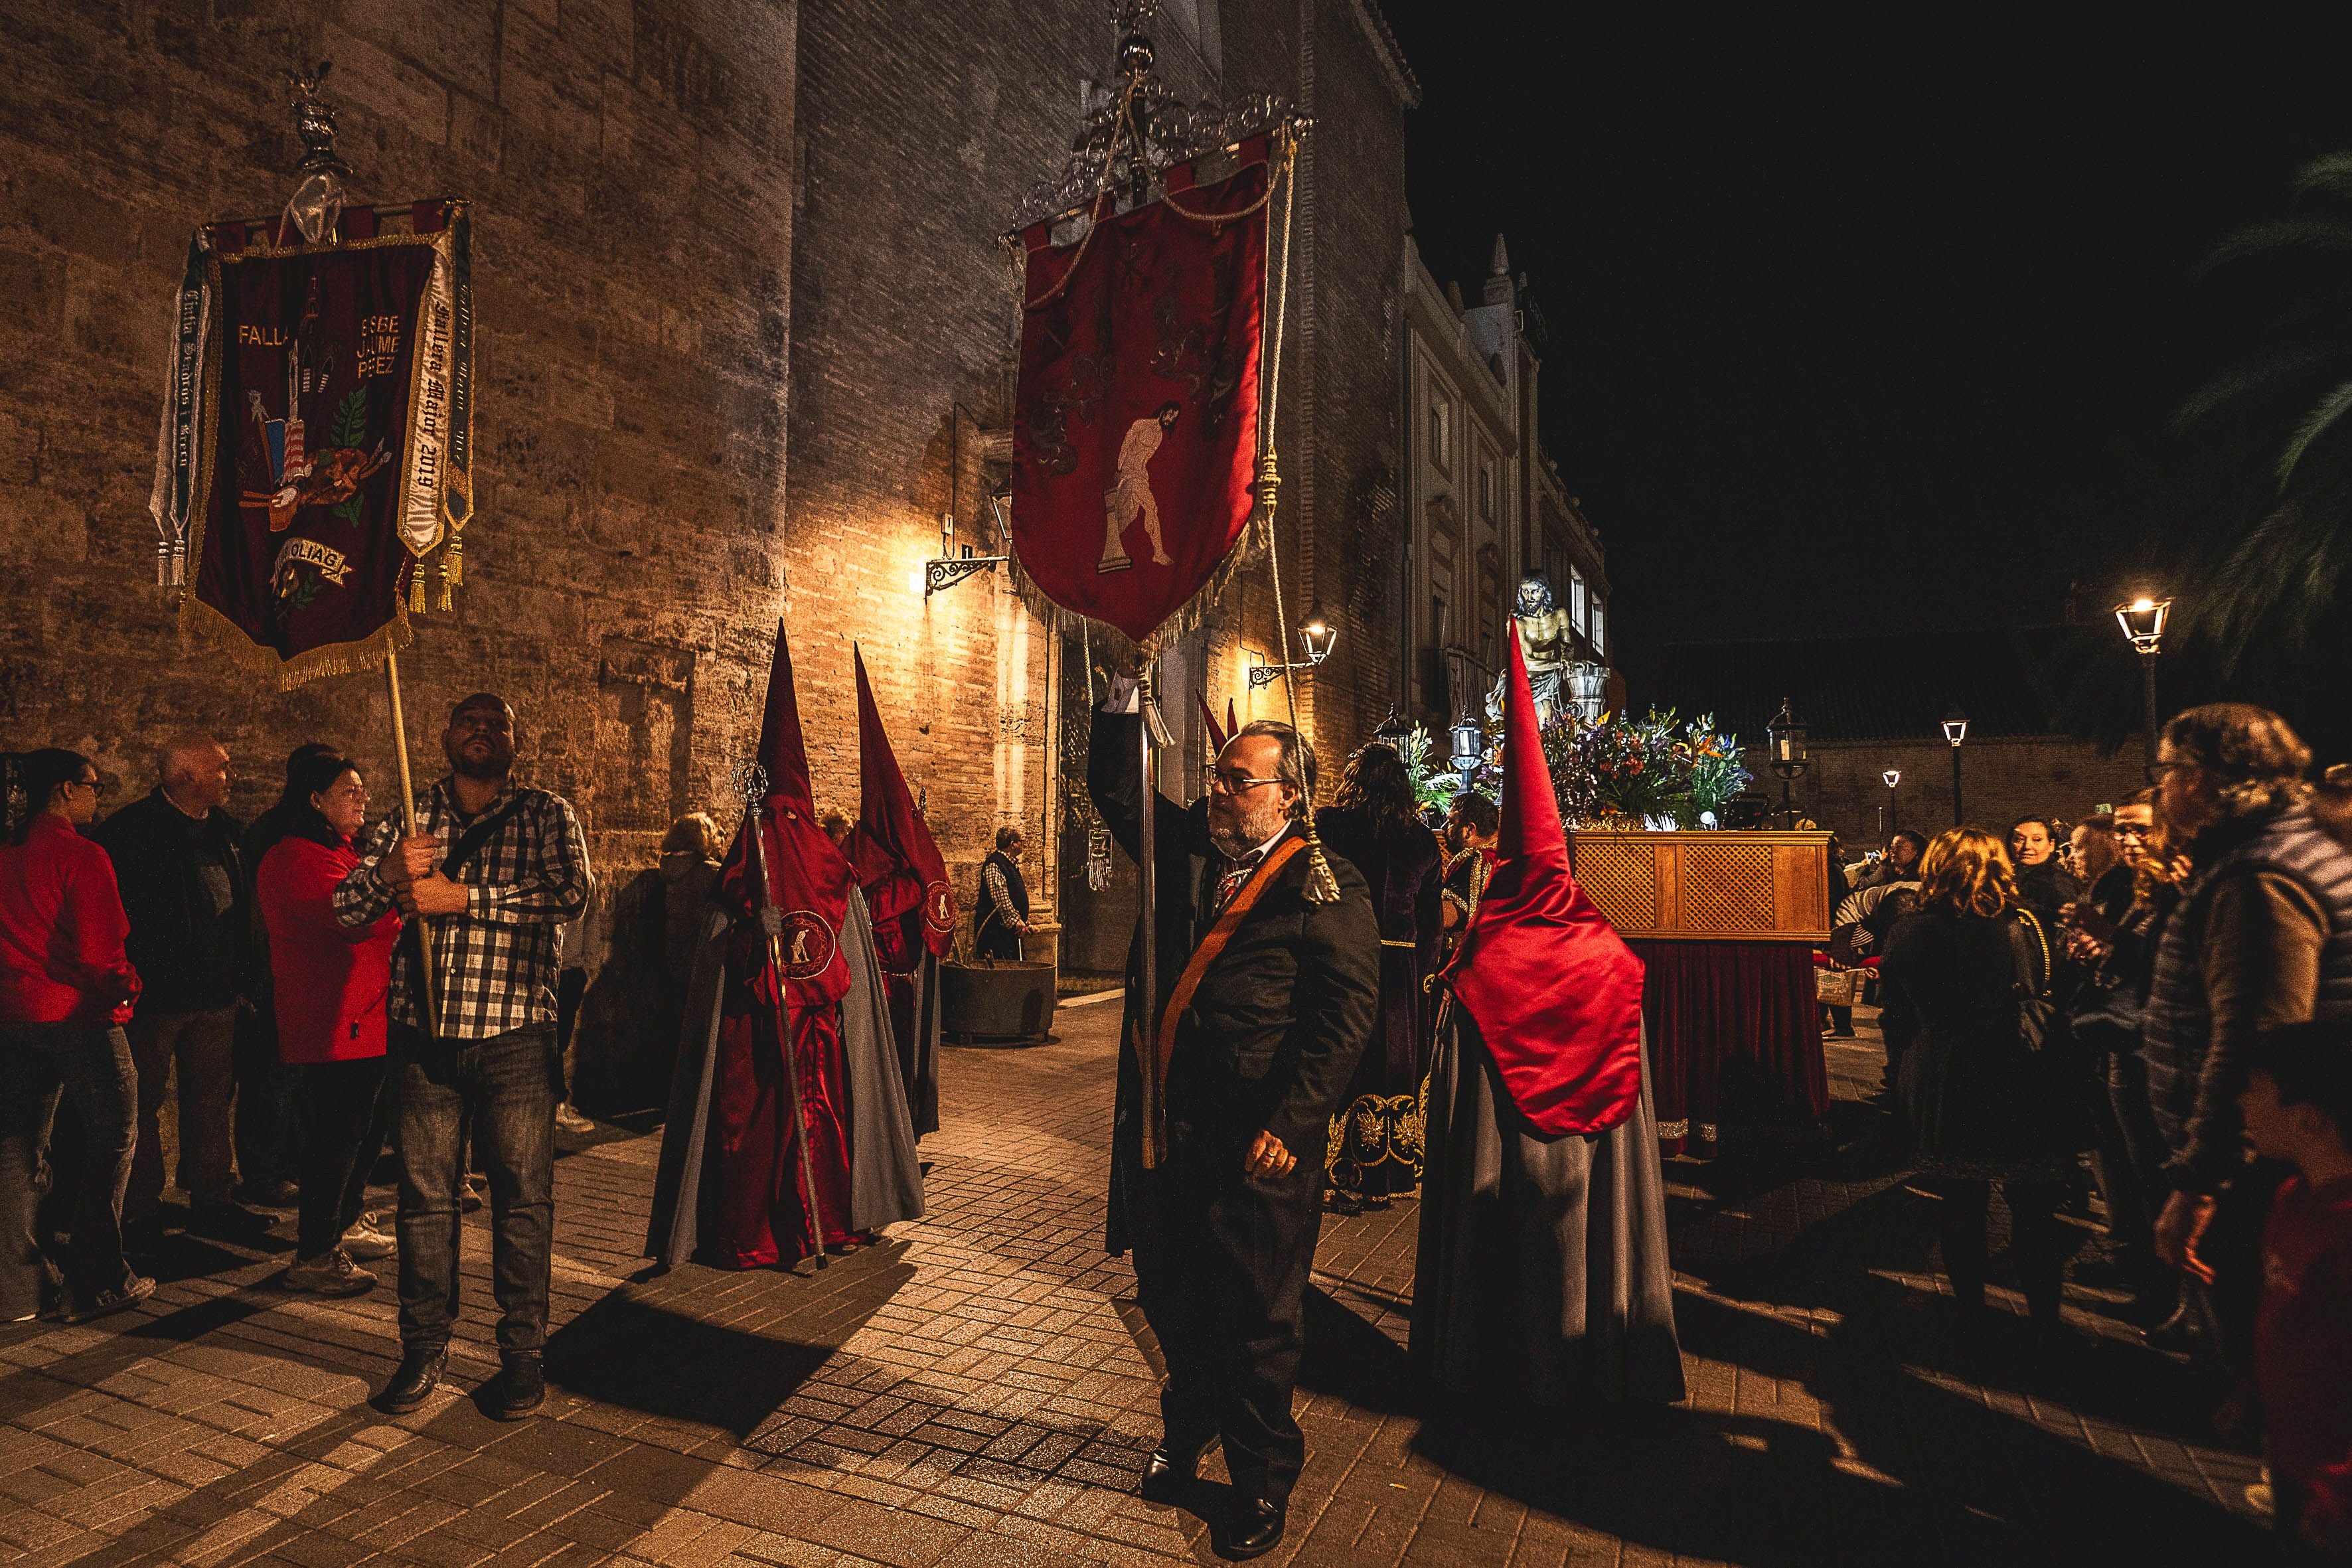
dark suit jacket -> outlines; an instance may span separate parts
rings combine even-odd
[[[1328,858],[1343,895],[1337,903],[1313,903],[1304,897],[1309,862],[1295,854],[1246,916],[1180,1017],[1166,1088],[1171,1152],[1229,1163],[1238,1183],[1244,1150],[1259,1130],[1272,1131],[1304,1165],[1322,1163],[1328,1125],[1371,1033],[1379,991],[1381,940],[1364,879],[1344,858]],[[1167,996],[1210,924],[1205,904],[1226,864],[1207,837],[1205,801],[1185,807],[1157,796],[1155,827],[1158,865],[1157,993]],[[1140,858],[1139,717],[1096,714],[1088,766],[1091,796],[1113,837],[1132,858]],[[1114,1142],[1115,1162],[1135,1160],[1140,1139],[1139,1079],[1129,1043],[1139,1019],[1157,1019],[1159,1006],[1139,1007],[1140,931],[1130,949]]]
[[[215,807],[197,825],[168,802],[159,789],[113,813],[93,828],[89,836],[109,852],[131,928],[126,948],[145,985],[139,1004],[144,1013],[170,1013],[219,1008],[232,1005],[245,982],[253,930],[250,899],[253,867],[241,857],[242,824],[227,811]],[[202,881],[199,858],[215,860],[229,876],[231,904],[216,913]]]

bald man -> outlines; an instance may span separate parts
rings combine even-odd
[[[173,735],[157,751],[155,788],[107,818],[90,835],[112,858],[131,930],[126,947],[145,984],[127,1032],[138,1074],[138,1141],[123,1210],[126,1223],[155,1217],[166,1181],[158,1125],[164,1089],[176,1066],[179,1157],[176,1184],[189,1194],[194,1228],[241,1233],[268,1222],[235,1205],[231,1118],[236,1002],[250,954],[249,872],[239,848],[243,825],[225,808],[232,787],[229,752],[209,735],[190,731]]]

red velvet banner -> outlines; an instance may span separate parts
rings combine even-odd
[[[1054,602],[1144,640],[1210,584],[1245,527],[1254,505],[1268,168],[1265,138],[1243,144],[1238,170],[1226,174],[1196,163],[1170,171],[1167,198],[1098,221],[1083,237],[1057,248],[1047,223],[1026,230],[1026,299],[1012,468],[1013,547],[1024,570]]]

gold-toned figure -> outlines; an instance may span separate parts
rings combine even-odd
[[[1521,581],[1512,620],[1526,663],[1538,725],[1548,725],[1567,700],[1566,683],[1569,671],[1577,661],[1569,614],[1556,606],[1548,579],[1532,573]],[[1509,674],[1507,668],[1486,698],[1486,706],[1490,724],[1500,725]]]

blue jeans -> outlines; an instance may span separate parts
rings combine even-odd
[[[468,1133],[489,1183],[493,1290],[501,1313],[497,1341],[503,1352],[538,1352],[545,1346],[551,1264],[553,1115],[562,1092],[560,1058],[553,1023],[534,1024],[482,1040],[428,1039],[417,1031],[395,1025],[391,1039],[394,1141],[403,1165],[398,1204],[400,1328],[404,1346],[431,1348],[446,1345],[459,1307],[460,1195]]]
[[[121,1215],[135,1148],[136,1075],[125,1031],[105,1024],[0,1024],[0,1322],[36,1311],[58,1290],[58,1271],[35,1232],[34,1215],[43,1188],[52,1180],[69,1184],[71,1242],[65,1258],[64,1280],[78,1302],[86,1304],[125,1285],[131,1275],[121,1250]],[[72,1106],[83,1128],[84,1158],[78,1171],[57,1173],[47,1168],[51,1127],[61,1098]]]

